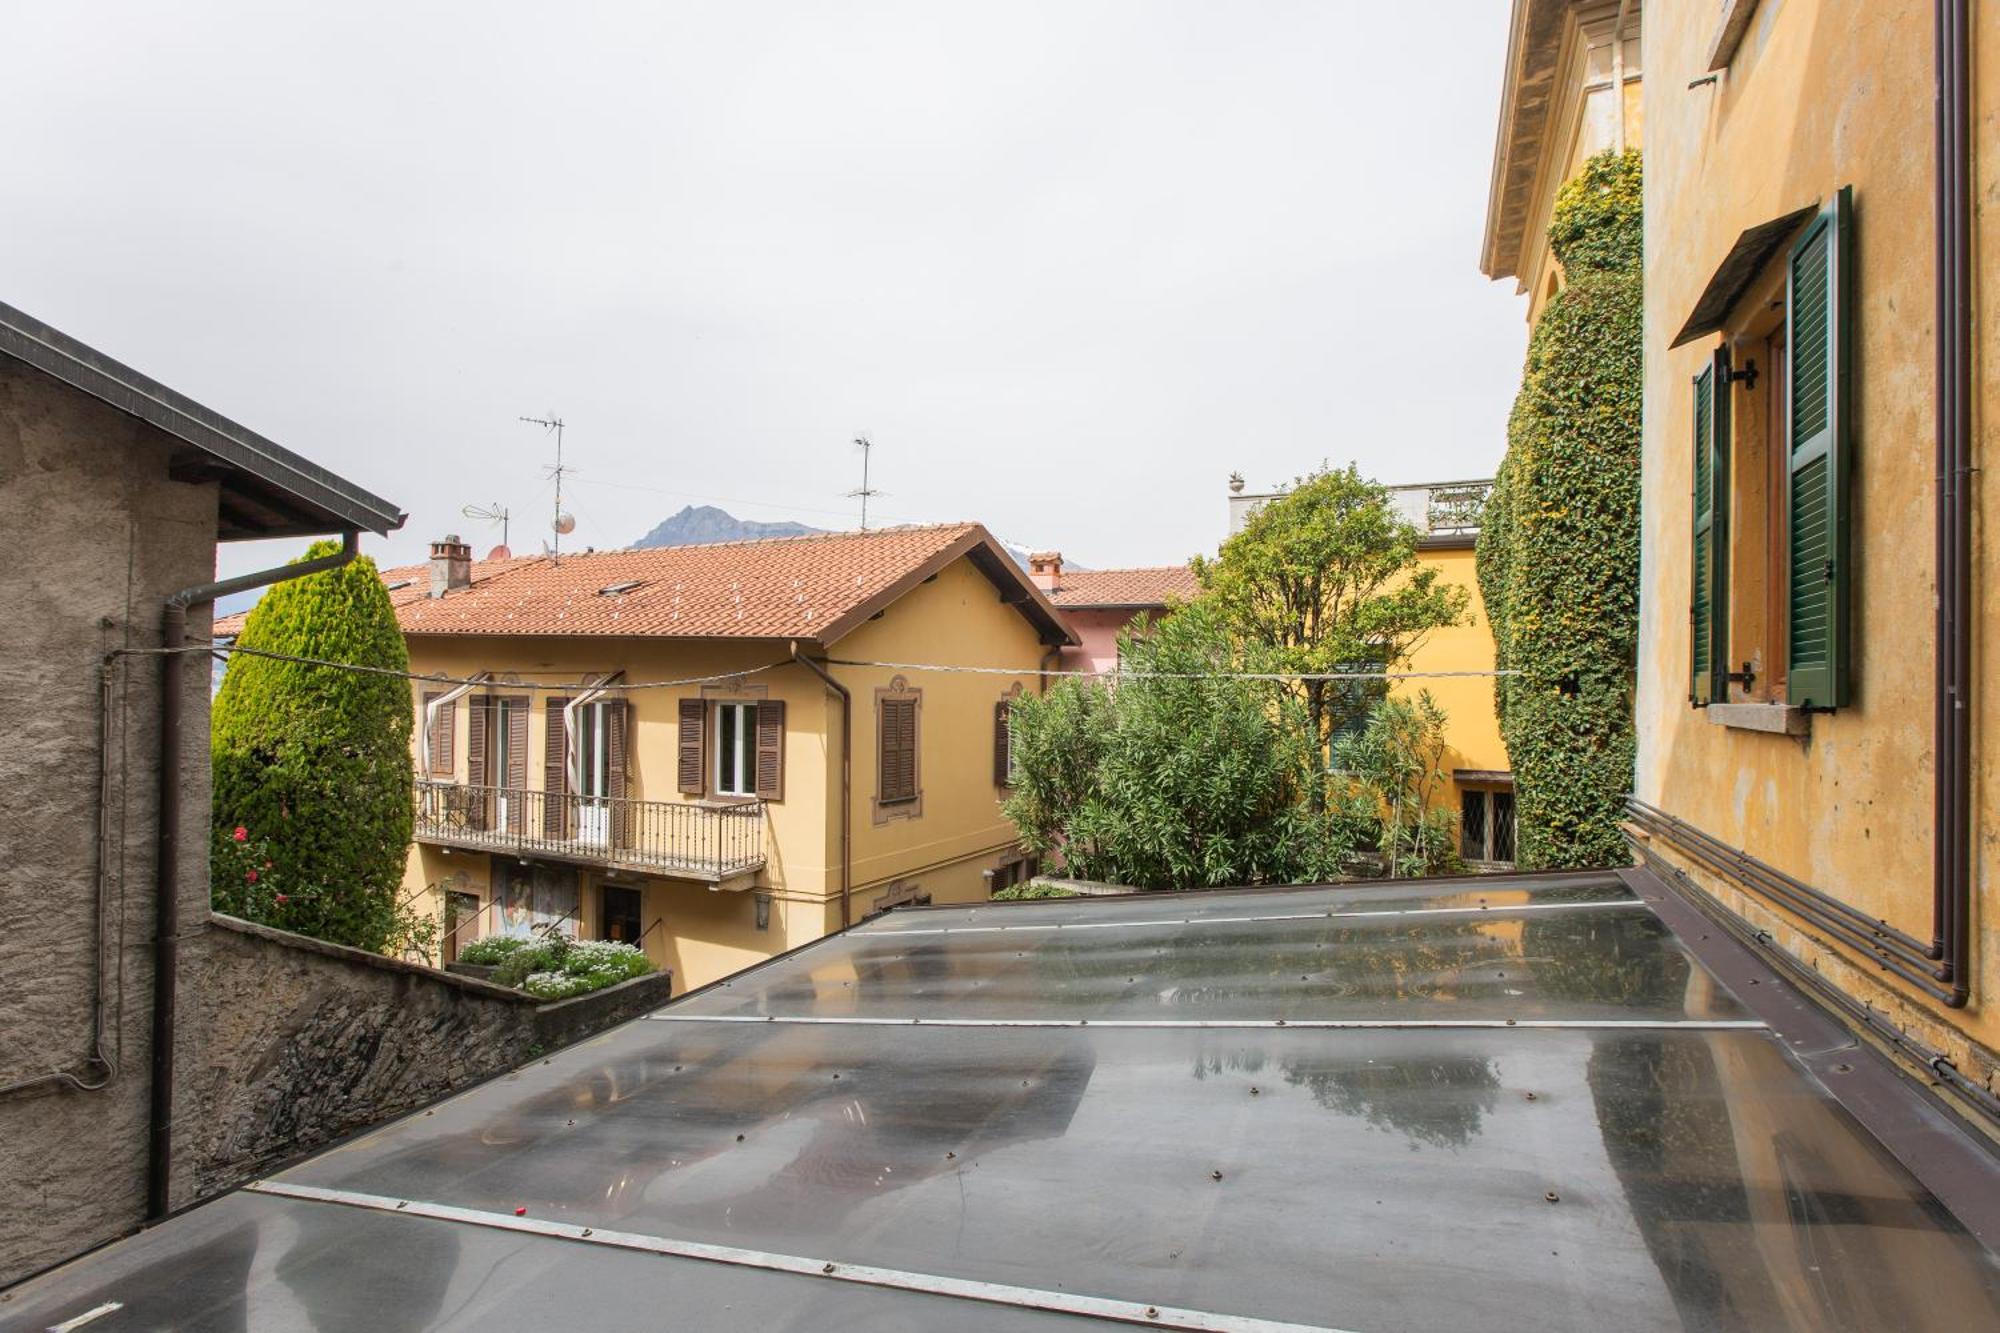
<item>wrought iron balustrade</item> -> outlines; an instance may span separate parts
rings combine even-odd
[[[1437,484],[1429,488],[1426,507],[1428,532],[1433,535],[1473,535],[1479,531],[1484,507],[1492,487],[1492,482]]]
[[[754,870],[765,864],[763,804],[755,801],[721,807],[568,794],[553,796],[537,790],[418,780],[415,790],[415,835],[420,841],[686,874],[718,879]]]

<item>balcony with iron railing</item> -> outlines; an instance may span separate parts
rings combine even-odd
[[[716,882],[750,874],[765,865],[764,804],[755,801],[719,806],[587,796],[419,779],[415,789],[415,836],[418,841],[446,847],[494,851]]]

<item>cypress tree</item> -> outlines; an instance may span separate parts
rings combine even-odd
[[[1478,573],[1501,668],[1518,673],[1495,682],[1498,716],[1517,785],[1517,859],[1522,868],[1593,867],[1624,863],[1629,857],[1618,828],[1632,780],[1635,748],[1632,715],[1638,623],[1641,407],[1643,383],[1641,162],[1637,151],[1593,157],[1557,194],[1548,236],[1568,285],[1547,303],[1531,335],[1522,385],[1510,418],[1507,451],[1486,508],[1477,550]]]
[[[396,928],[398,895],[412,833],[412,698],[407,680],[241,654],[231,656],[212,713],[214,845],[211,897],[216,909],[345,945],[379,951]],[[409,657],[390,600],[372,559],[361,556],[344,567],[272,586],[248,616],[236,645],[277,654],[406,671]],[[315,542],[302,559],[333,553],[335,542]]]

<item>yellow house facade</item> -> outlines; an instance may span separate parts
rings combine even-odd
[[[1042,688],[1042,672],[1073,639],[1062,618],[982,527],[958,525],[478,563],[456,538],[434,545],[432,566],[385,571],[410,653],[417,726],[417,823],[405,891],[446,922],[445,958],[476,937],[541,929],[639,944],[683,992],[898,904],[976,901],[1032,872],[999,808],[1005,793],[1005,710],[1011,697]]]
[[[1636,711],[1638,750],[1628,833],[1640,858],[1876,1040],[1905,1057],[1978,1124],[2000,1127],[2000,1016],[1992,889],[2000,864],[2000,785],[1984,722],[2000,688],[1982,663],[1997,554],[1985,537],[2000,512],[1980,477],[1979,443],[1996,390],[1993,301],[1982,280],[2000,254],[2000,233],[1974,204],[2000,191],[2000,21],[1991,7],[1955,4],[1728,3],[1645,7],[1644,57],[1659,89],[1645,112],[1645,366],[1641,631]],[[1518,0],[1514,32],[1541,33],[1542,50],[1509,52],[1508,79],[1550,66],[1583,7]],[[1571,162],[1568,149],[1506,119],[1529,94],[1509,88],[1495,170],[1497,200],[1509,159]],[[1520,215],[1545,212],[1562,173],[1550,169],[1521,188]],[[1539,92],[1543,136],[1580,93],[1575,83]],[[1488,218],[1489,255],[1509,251],[1498,210]],[[1519,241],[1494,277],[1522,271]]]
[[[1469,614],[1459,624],[1431,631],[1395,670],[1412,676],[1391,683],[1387,692],[1403,698],[1427,691],[1447,715],[1445,767],[1449,777],[1438,799],[1460,815],[1460,854],[1473,865],[1506,868],[1514,859],[1513,777],[1497,719],[1493,685],[1495,647],[1476,576],[1475,551],[1481,509],[1492,484],[1490,478],[1390,486],[1390,500],[1399,513],[1419,528],[1419,563],[1437,571],[1439,582],[1466,590]],[[1283,492],[1246,492],[1239,476],[1231,479],[1228,503],[1231,534],[1240,531],[1251,513]]]

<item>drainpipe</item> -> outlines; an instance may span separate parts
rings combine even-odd
[[[1938,595],[1935,655],[1934,956],[1940,961],[1935,976],[1952,987],[1945,1004],[1960,1009],[1969,999],[1972,826],[1970,737],[1972,598],[1971,535],[1971,292],[1967,254],[1970,193],[1968,3],[1964,0],[1935,0],[1935,73],[1936,425],[1938,491],[1936,540]]]
[[[359,552],[357,530],[342,534],[342,549],[336,554],[183,589],[167,598],[163,614],[162,697],[160,733],[151,1082],[147,1190],[147,1221],[162,1220],[170,1208],[170,1195],[179,915],[178,851],[182,813],[181,744],[185,646],[188,609],[232,594],[336,568],[351,562]]]
[[[840,842],[841,846],[841,923],[843,931],[851,925],[851,787],[852,753],[851,741],[852,699],[850,691],[831,676],[819,662],[803,655],[796,640],[790,646],[792,660],[804,666],[820,678],[841,700],[842,725],[841,746],[841,791],[840,798],[841,820]]]

